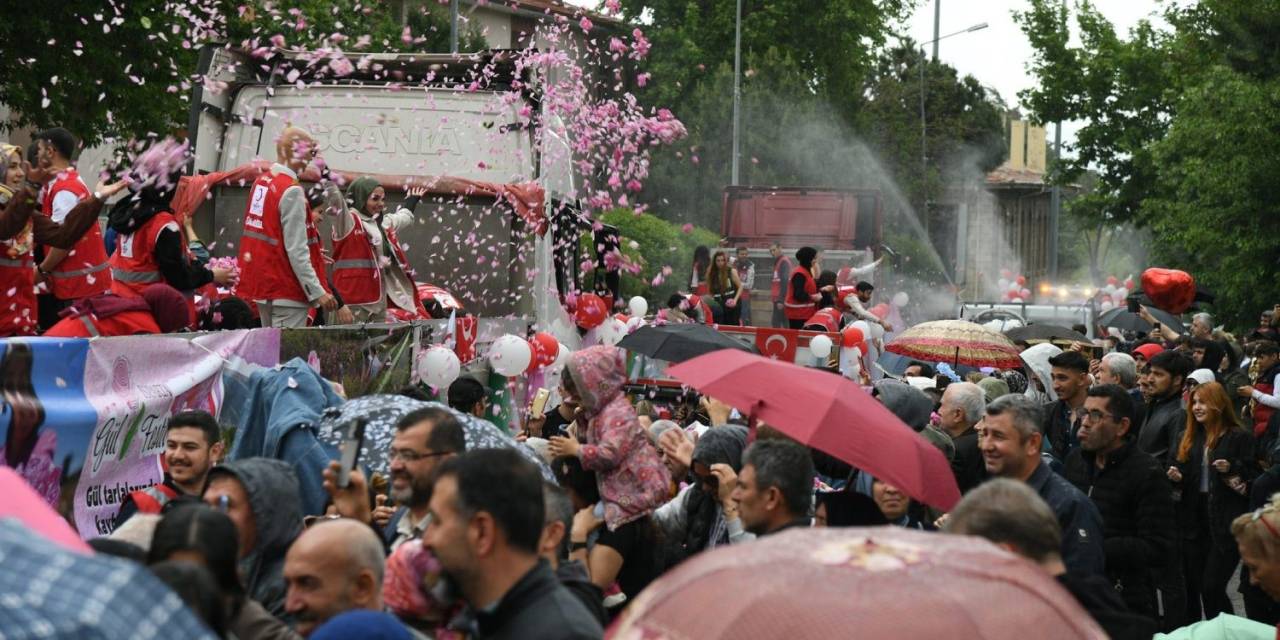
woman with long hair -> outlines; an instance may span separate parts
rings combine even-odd
[[[706,271],[706,280],[711,294],[723,310],[721,324],[730,325],[740,325],[740,305],[743,292],[742,284],[736,271],[729,263],[727,252],[717,251],[714,255],[711,264]]]
[[[690,291],[696,295],[707,295],[709,291],[706,281],[704,279],[706,273],[711,264],[711,258],[710,249],[704,245],[700,245],[695,248],[692,261],[692,275],[690,283]]]
[[[0,423],[6,426],[5,444],[2,450],[3,463],[16,471],[52,505],[58,505],[61,471],[53,460],[57,445],[56,433],[51,429],[40,432],[47,416],[42,403],[36,393],[33,379],[34,353],[31,346],[20,341],[9,341],[6,346],[0,368]]]
[[[1191,393],[1186,425],[1175,454],[1175,464],[1167,470],[1168,477],[1174,483],[1179,524],[1182,534],[1183,565],[1187,583],[1188,613],[1191,619],[1198,619],[1203,605],[1204,618],[1211,619],[1221,612],[1235,613],[1226,593],[1226,586],[1240,558],[1236,543],[1230,531],[1232,521],[1248,509],[1248,486],[1255,476],[1254,443],[1251,433],[1243,428],[1222,385],[1214,381],[1197,386]]]
[[[146,562],[153,566],[172,561],[192,562],[208,569],[216,582],[224,602],[228,629],[240,640],[292,640],[300,637],[283,623],[271,616],[261,604],[248,597],[237,570],[239,554],[239,537],[234,523],[226,514],[199,503],[181,505],[165,514],[156,526]]]

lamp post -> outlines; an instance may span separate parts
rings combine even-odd
[[[741,73],[741,34],[742,0],[736,0],[734,68],[733,103],[731,178],[731,186],[739,185],[740,171],[740,115],[741,89],[740,85]]]
[[[983,22],[952,33],[937,37],[930,41],[921,44],[919,69],[920,97],[919,103],[921,131],[921,176],[922,184],[927,178],[927,169],[928,165],[927,152],[927,129],[925,67],[928,62],[924,47],[931,44],[935,45],[935,60],[936,58],[936,46],[939,41],[958,35],[979,31],[989,27],[988,23]],[[928,227],[927,188],[922,188],[923,200],[921,214],[921,223],[927,232]]]

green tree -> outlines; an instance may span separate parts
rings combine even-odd
[[[718,239],[718,234],[703,228],[695,227],[686,233],[680,225],[673,224],[653,215],[638,215],[629,209],[618,209],[604,213],[599,219],[602,223],[618,228],[623,241],[622,252],[632,262],[642,267],[639,274],[622,274],[621,295],[627,299],[637,295],[645,297],[653,308],[663,304],[672,293],[682,289],[687,290],[691,275],[689,271],[694,250],[699,244],[714,247]],[[581,247],[583,256],[594,256],[591,234],[584,234]],[[589,289],[593,284],[593,274],[589,272],[583,284]],[[657,286],[653,284],[655,278],[669,268],[670,274],[663,277]]]

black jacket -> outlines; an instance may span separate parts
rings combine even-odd
[[[1247,484],[1252,482],[1258,475],[1254,452],[1254,439],[1251,433],[1243,429],[1233,429],[1221,437],[1209,453],[1208,514],[1208,529],[1211,541],[1221,548],[1233,547],[1237,544],[1230,532],[1230,524],[1235,518],[1249,510],[1249,495],[1247,487],[1242,495],[1227,483],[1234,477],[1238,477]],[[1202,464],[1205,442],[1204,435],[1201,431],[1194,440],[1186,462],[1177,461],[1177,466],[1182,475],[1182,481],[1176,484],[1181,491],[1180,507],[1194,503],[1191,497],[1199,492]],[[1194,524],[1195,515],[1184,508],[1180,508],[1180,520],[1184,526]],[[1212,468],[1212,461],[1224,459],[1230,463],[1230,470],[1224,474]]]
[[[504,595],[492,611],[476,612],[477,640],[597,640],[603,638],[603,630],[600,624],[579,598],[571,593],[559,582],[546,560],[541,560]]]
[[[1181,405],[1181,395],[1176,393],[1167,398],[1157,399],[1146,406],[1146,417],[1138,434],[1138,447],[1166,465],[1171,465],[1177,449],[1177,440],[1185,426],[1186,414]]]
[[[955,449],[955,455],[952,461],[951,466],[961,493],[966,493],[986,479],[986,473],[985,466],[979,446],[977,431],[971,427],[959,436],[952,438]]]
[[[1078,446],[1075,434],[1079,426],[1078,422],[1073,424],[1070,407],[1065,400],[1059,400],[1043,405],[1043,414],[1042,431],[1050,443],[1051,451],[1055,459],[1062,461],[1066,459],[1068,453]]]
[[[1059,583],[1071,593],[1080,604],[1103,629],[1112,640],[1150,640],[1157,630],[1154,621],[1147,617],[1129,611],[1111,585],[1100,576],[1067,573],[1057,576]]]
[[[1153,457],[1137,448],[1136,443],[1129,441],[1109,455],[1103,469],[1097,467],[1095,454],[1077,448],[1066,459],[1063,475],[1092,500],[1102,516],[1106,573],[1132,611],[1152,616],[1157,614],[1153,572],[1166,565],[1174,547],[1174,504],[1164,467]]]
[[[1103,543],[1102,519],[1097,508],[1087,496],[1068,481],[1051,470],[1042,460],[1026,483],[1045,500],[1058,519],[1062,532],[1062,557],[1068,571],[1076,573],[1104,574],[1105,558]]]

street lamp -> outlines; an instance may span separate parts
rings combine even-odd
[[[739,184],[740,148],[740,113],[741,91],[740,85],[741,71],[741,32],[742,0],[737,0],[736,5],[735,32],[735,47],[733,99],[732,146],[731,171],[731,185],[735,186]]]
[[[979,31],[985,29],[989,26],[985,21],[956,32],[937,37],[930,41],[921,43],[920,48],[921,58],[919,67],[920,99],[919,103],[921,128],[921,164],[922,172],[921,177],[922,183],[927,177],[927,133],[925,67],[928,62],[925,52],[925,46],[929,45],[954,36]],[[928,231],[927,190],[922,188],[922,193],[925,197],[923,203],[921,214],[921,225]]]

